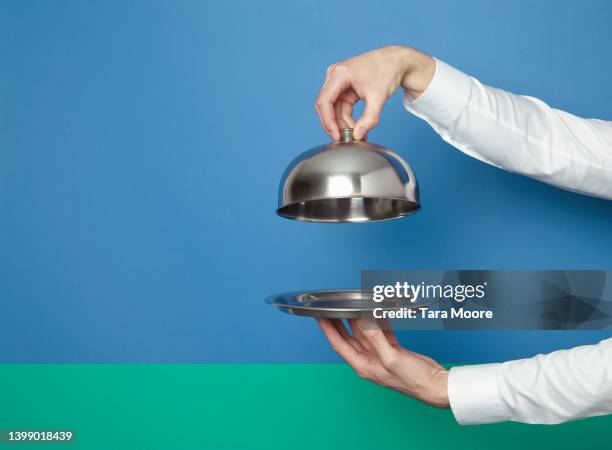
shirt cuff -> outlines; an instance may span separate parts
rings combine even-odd
[[[467,104],[471,93],[471,79],[468,75],[435,58],[436,68],[431,82],[424,92],[415,100],[406,92],[404,96],[404,106],[412,113],[443,128],[448,128],[453,125]]]
[[[509,409],[499,394],[498,381],[502,368],[501,364],[490,364],[460,366],[451,368],[448,381],[448,392],[450,405],[455,418],[459,424],[463,425],[493,423],[510,420],[511,416]]]

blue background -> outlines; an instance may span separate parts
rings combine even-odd
[[[423,211],[404,220],[361,225],[319,225],[283,220],[274,214],[278,181],[287,163],[301,151],[327,141],[312,107],[327,64],[372,48],[397,43],[414,45],[497,87],[538,97],[554,106],[586,117],[612,118],[611,1],[322,1],[232,2],[2,1],[0,12],[0,362],[320,362],[337,361],[312,320],[284,315],[262,304],[267,294],[289,290],[359,286],[361,268],[612,268],[612,203],[563,191],[474,161],[441,141],[429,127],[403,110],[399,95],[387,102],[380,125],[369,139],[396,150],[412,163],[421,185]],[[487,361],[523,356],[604,338],[604,332],[477,333],[403,333],[403,344],[448,362]]]

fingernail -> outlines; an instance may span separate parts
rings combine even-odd
[[[359,326],[360,330],[365,331],[375,331],[379,330],[379,327],[376,321],[372,319],[368,318],[364,318],[359,320]]]
[[[354,131],[353,135],[356,140],[361,140],[362,137],[365,132],[364,128],[360,127],[357,127]]]

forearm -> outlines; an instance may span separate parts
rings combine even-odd
[[[510,421],[544,424],[554,424],[587,417],[612,413],[612,338],[595,345],[585,346],[507,363],[456,367],[450,370],[448,389],[451,407],[458,422],[464,424],[477,424]]]
[[[435,75],[427,88],[416,100],[409,89],[405,101],[407,109],[425,120],[448,142],[466,154],[501,168],[535,178],[555,186],[585,194],[612,199],[612,122],[585,119],[551,108],[535,98],[520,96],[487,86],[438,60]]]

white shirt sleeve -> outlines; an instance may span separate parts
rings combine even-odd
[[[477,80],[436,59],[436,72],[429,86],[418,99],[412,100],[408,95],[404,95],[404,104],[409,111],[428,122],[444,140],[468,155],[495,166],[531,177],[561,188],[588,195],[612,199],[612,122],[593,119],[584,119],[550,107],[536,98],[517,95],[484,85]]]
[[[443,139],[466,154],[492,165],[541,180],[552,185],[580,193],[612,199],[612,122],[580,118],[550,107],[538,99],[516,95],[490,87],[436,59],[436,71],[431,83],[416,101],[405,95],[404,104],[409,111],[428,122]],[[505,363],[455,367],[450,370],[448,388],[451,407],[457,421],[462,424],[475,424],[511,421],[552,424],[587,417],[612,413],[612,338],[601,343]]]
[[[525,359],[496,364],[451,367],[448,384],[449,400],[455,419],[461,424],[478,424],[511,421],[538,424],[555,424],[567,421],[612,413],[612,339],[607,339],[596,345],[582,346]]]

